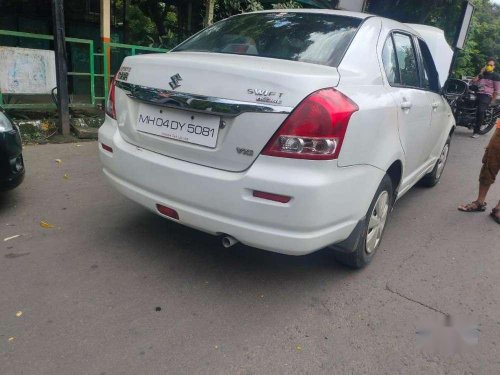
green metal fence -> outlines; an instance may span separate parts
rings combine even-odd
[[[110,79],[114,76],[114,72],[112,68],[112,51],[117,49],[125,52],[125,55],[136,55],[137,53],[166,52],[166,49],[125,44],[110,42],[103,42],[102,53],[96,52],[94,40],[66,37],[66,43],[72,43],[81,46],[85,46],[88,52],[88,71],[69,71],[67,76],[79,76],[88,77],[90,81],[89,90],[89,94],[90,102],[71,102],[69,107],[76,108],[95,107],[98,102],[103,102],[107,96],[110,82]],[[11,104],[5,103],[3,94],[0,91],[0,107],[7,109],[56,109],[55,104],[51,102],[47,103],[23,103]],[[52,41],[54,37],[51,35],[27,33],[0,29],[0,36]],[[102,79],[103,83],[104,91],[102,96],[96,96],[96,79]],[[101,60],[103,63],[99,73],[96,72],[96,61]],[[116,65],[119,66],[122,59],[119,60]]]
[[[130,51],[130,55],[134,56],[139,52],[152,52],[163,53],[168,51],[166,49],[151,47],[141,46],[126,44],[110,42],[103,42],[104,61],[104,97],[107,98],[109,88],[110,80],[115,74],[111,74],[112,71],[110,58],[112,55],[112,49],[120,49]],[[105,52],[109,50],[109,54]]]

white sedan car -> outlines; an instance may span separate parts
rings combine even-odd
[[[367,14],[324,10],[280,10],[249,13],[231,17],[206,28],[167,53],[126,57],[110,89],[105,122],[99,131],[100,156],[105,176],[119,192],[168,219],[222,237],[222,244],[227,247],[237,242],[258,248],[291,255],[304,255],[329,246],[340,261],[357,269],[370,262],[380,244],[387,220],[395,201],[420,180],[431,187],[439,181],[448,155],[450,138],[455,124],[448,104],[440,94],[440,77],[428,44],[415,27]]]

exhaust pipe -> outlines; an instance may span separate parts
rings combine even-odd
[[[222,237],[222,243],[223,247],[228,248],[240,242],[233,237],[228,235],[226,235]]]

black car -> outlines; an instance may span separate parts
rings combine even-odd
[[[10,190],[18,186],[23,181],[25,170],[22,154],[22,144],[20,134],[17,128],[12,123],[10,119],[6,115],[0,107],[0,191]]]

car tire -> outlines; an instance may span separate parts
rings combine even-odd
[[[370,263],[380,245],[392,208],[394,201],[394,188],[390,177],[386,174],[383,178],[372,201],[365,217],[362,221],[363,225],[353,251],[346,252],[346,250],[333,246],[334,251],[334,255],[337,261],[353,269],[361,269]],[[377,223],[377,219],[382,219]]]
[[[449,136],[441,152],[440,156],[435,165],[432,171],[424,176],[420,181],[420,185],[427,187],[433,187],[437,185],[440,180],[448,159],[449,152],[451,140]]]

